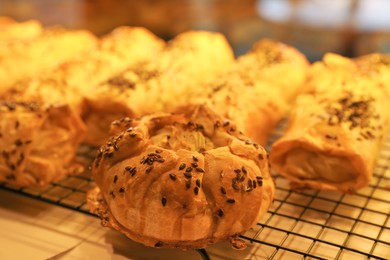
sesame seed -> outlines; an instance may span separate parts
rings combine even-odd
[[[191,163],[191,166],[195,168],[199,166],[198,165],[197,163]]]
[[[177,177],[175,174],[171,173],[170,175],[169,173],[170,178],[174,181],[178,178]]]
[[[224,127],[228,126],[230,123],[228,120],[225,120],[223,124]]]
[[[201,167],[197,167],[195,168],[197,172],[201,172],[204,173],[205,172],[204,169],[200,168]]]
[[[183,170],[186,166],[186,165],[187,164],[183,163],[179,166],[179,170]]]
[[[167,199],[164,197],[163,196],[161,201],[164,208],[167,202]]]
[[[113,181],[115,184],[117,182],[118,178],[117,174],[116,176],[115,174]]]
[[[186,170],[186,172],[191,172],[193,168],[192,167],[188,167]]]
[[[226,194],[226,189],[224,187],[220,187],[220,190],[222,194]]]
[[[133,138],[136,136],[136,135],[137,134],[133,132],[128,135]]]
[[[235,169],[234,172],[239,173],[241,173],[241,170],[239,169]]]
[[[110,194],[112,197],[112,198],[116,198],[115,197],[114,191],[111,191]]]
[[[162,153],[162,150],[160,149],[155,150],[156,153]]]
[[[122,186],[119,190],[119,193],[124,193],[125,192],[125,188],[123,187]]]
[[[18,140],[15,140],[14,144],[17,146],[19,146],[23,144],[23,143],[20,139],[16,139]]]
[[[188,179],[192,178],[192,173],[190,172],[186,172],[185,171],[184,176]]]
[[[264,158],[263,154],[258,154],[258,158],[259,160],[263,160]]]
[[[199,179],[196,180],[196,184],[199,188],[201,185],[201,183]]]
[[[155,244],[155,247],[162,247],[163,246],[163,242],[159,241]]]
[[[186,183],[186,187],[188,190],[191,186],[191,179],[189,179]]]
[[[244,174],[247,174],[247,171],[245,167],[243,165],[241,169]]]
[[[235,200],[233,199],[227,199],[226,202],[232,204],[236,203],[235,202]]]
[[[195,195],[198,195],[199,191],[199,187],[195,187],[194,190]]]
[[[198,158],[195,156],[192,157],[195,162],[198,162]]]
[[[153,165],[152,165],[148,167],[147,167],[145,171],[146,173],[150,173],[153,169]]]
[[[218,215],[219,217],[223,217],[224,213],[223,209],[219,208],[218,211]]]

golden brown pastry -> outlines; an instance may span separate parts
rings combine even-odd
[[[241,130],[248,136],[252,138],[259,144],[264,145],[279,121],[287,114],[288,110],[300,91],[302,91],[303,84],[306,79],[309,63],[305,57],[296,49],[275,41],[269,40],[262,40],[254,44],[252,50],[238,58],[233,67],[220,75],[214,80],[200,88],[188,90],[194,93],[187,103],[206,103],[212,106],[224,116],[234,121]],[[170,102],[171,106],[176,103]]]
[[[4,104],[11,104],[18,109],[5,109],[4,116],[0,116],[0,124],[4,138],[0,138],[0,147],[12,147],[3,151],[7,154],[15,154],[14,149],[21,150],[15,156],[23,155],[25,163],[17,167],[13,166],[18,159],[14,158],[10,162],[6,160],[0,161],[0,169],[4,169],[3,179],[10,183],[21,186],[38,185],[42,186],[60,178],[69,172],[66,167],[70,167],[70,164],[85,133],[85,126],[81,119],[83,95],[101,81],[108,79],[112,75],[118,73],[129,65],[149,59],[163,47],[165,43],[145,29],[137,28],[122,27],[115,30],[109,35],[102,39],[97,49],[79,58],[66,63],[50,73],[16,85],[16,89],[8,92]],[[26,140],[33,140],[28,146],[9,146],[16,140]],[[39,112],[27,109],[25,104],[32,103],[40,105]],[[10,130],[15,124],[16,119],[20,124],[19,131]],[[30,135],[26,138],[26,131]]]
[[[226,39],[222,34],[203,31],[190,31],[181,34],[174,38],[162,53],[149,63],[138,64],[101,85],[87,97],[88,101],[88,112],[82,117],[90,130],[86,140],[88,144],[98,145],[104,143],[108,136],[109,125],[114,120],[126,116],[138,116],[159,111],[168,111],[170,106],[185,105],[192,96],[190,89],[198,88],[222,71],[226,69],[233,63],[234,55]]]
[[[266,151],[250,139],[236,131],[229,131],[235,125],[206,106],[191,107],[182,114],[157,113],[134,120],[127,118],[113,122],[112,130],[115,134],[105,145],[101,147],[93,164],[92,173],[98,187],[88,193],[88,204],[91,211],[100,217],[104,226],[108,226],[120,231],[133,240],[154,247],[179,248],[183,249],[202,248],[219,241],[231,239],[255,225],[271,205],[274,193],[274,185],[269,173]]]
[[[390,83],[385,76],[378,74],[373,63],[364,65],[363,61],[355,61],[333,54],[327,54],[323,61],[314,64],[310,72],[311,77],[308,83],[309,94],[299,96],[287,130],[280,140],[273,144],[270,156],[270,161],[273,168],[282,175],[291,180],[293,187],[306,187],[318,189],[334,190],[342,192],[353,192],[367,185],[371,179],[376,160],[385,136],[389,129],[390,123],[390,87]]]
[[[78,166],[73,161],[75,155],[75,151],[80,142],[85,129],[83,124],[79,117],[75,116],[68,106],[55,106],[47,108],[43,108],[35,103],[0,101],[0,182],[21,186],[43,186],[62,177],[67,174],[77,170]]]
[[[35,20],[30,20],[23,22],[19,23],[9,18],[5,17],[0,17],[0,45],[2,45],[11,42],[23,40],[29,40],[38,37],[42,33],[43,29],[42,25],[39,21]]]
[[[146,29],[138,27],[127,27],[123,26],[116,29],[101,39],[94,50],[64,63],[52,71],[34,78],[28,81],[21,82],[13,86],[13,89],[6,94],[6,99],[19,100],[39,101],[47,105],[56,104],[69,104],[80,116],[83,112],[83,106],[84,96],[93,91],[96,86],[121,72],[130,66],[152,59],[164,47],[165,42],[157,37]]]
[[[7,91],[14,84],[22,80],[27,79],[54,68],[70,58],[75,57],[86,51],[90,50],[96,46],[97,40],[91,33],[82,30],[76,31],[70,31],[60,28],[45,30],[41,36],[29,41],[18,41],[10,44],[0,45],[0,95]]]

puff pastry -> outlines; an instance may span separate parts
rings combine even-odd
[[[68,106],[55,106],[47,108],[43,108],[36,103],[0,101],[0,182],[4,182],[10,184],[20,186],[43,186],[62,177],[66,174],[79,170],[79,166],[73,162],[76,150],[81,140],[85,128],[79,117],[75,116]]]
[[[228,70],[220,75],[214,80],[200,88],[192,90],[193,94],[188,103],[207,103],[213,107],[224,116],[230,119],[236,123],[238,128],[261,145],[265,145],[268,138],[280,120],[285,116],[299,92],[302,91],[303,84],[306,79],[309,63],[302,53],[294,48],[276,41],[266,39],[255,43],[252,49],[247,53],[238,58],[234,65]]]
[[[35,20],[31,20],[23,22],[17,22],[10,18],[6,17],[0,17],[0,45],[10,42],[18,41],[23,40],[29,40],[38,37],[43,31],[42,25],[39,21]]]
[[[71,106],[77,114],[82,115],[84,107],[84,97],[89,93],[93,91],[96,86],[121,72],[127,68],[140,62],[145,62],[153,58],[164,47],[165,42],[146,29],[138,27],[128,27],[124,26],[116,29],[101,39],[94,50],[64,63],[50,72],[27,81],[14,85],[12,90],[6,95],[7,99],[19,100],[38,101],[47,105],[56,104],[66,104]]]
[[[0,45],[0,95],[7,91],[16,83],[22,80],[27,79],[54,68],[70,58],[75,57],[95,47],[97,42],[97,38],[90,33],[82,30],[76,31],[70,31],[60,28],[45,30],[42,35],[29,41],[19,41],[8,44]]]
[[[308,83],[309,93],[299,97],[287,130],[280,140],[273,144],[270,155],[270,161],[273,168],[281,174],[292,181],[292,186],[297,187],[333,190],[344,192],[353,192],[367,185],[371,179],[374,165],[385,136],[389,129],[390,121],[389,82],[386,78],[384,71],[380,72],[374,69],[376,65],[367,58],[357,61],[352,60],[333,54],[327,54],[323,61],[314,64],[310,72],[311,77]],[[384,64],[389,74],[389,66]]]
[[[47,74],[16,85],[6,96],[8,101],[4,101],[5,110],[0,118],[0,124],[4,138],[0,138],[0,147],[10,147],[11,150],[4,148],[3,153],[18,156],[23,156],[25,164],[15,164],[15,157],[12,161],[0,160],[0,167],[4,171],[3,180],[13,184],[22,186],[37,185],[44,186],[50,182],[58,179],[69,172],[64,166],[70,165],[76,154],[77,149],[84,137],[86,128],[81,119],[83,104],[83,95],[101,81],[105,80],[114,74],[118,73],[131,64],[149,59],[164,46],[164,42],[145,29],[139,28],[122,27],[115,30],[109,35],[102,39],[95,51],[89,53],[82,57],[63,64],[57,69]],[[11,143],[27,139],[32,141],[27,146],[16,146]],[[39,111],[28,109],[30,103],[40,107]],[[15,124],[15,120],[19,122],[18,131],[11,129]],[[7,110],[6,106],[13,108]],[[13,152],[19,148],[18,153]]]
[[[171,106],[184,105],[191,99],[192,95],[191,89],[197,88],[227,68],[233,63],[234,55],[226,39],[222,34],[203,31],[188,31],[177,36],[170,42],[164,51],[149,63],[138,64],[119,75],[109,80],[104,84],[100,85],[91,95],[87,96],[88,112],[83,117],[90,131],[85,142],[95,145],[102,144],[108,137],[109,124],[114,120],[126,116],[138,116],[159,111],[168,111]]]
[[[222,240],[234,240],[235,236],[245,231],[257,223],[271,205],[274,193],[274,185],[269,173],[266,151],[244,135],[228,130],[235,125],[205,105],[188,108],[180,114],[158,113],[135,119],[126,118],[113,122],[112,129],[113,136],[105,145],[101,147],[93,164],[92,173],[98,187],[88,193],[88,204],[91,211],[100,217],[104,226],[108,226],[120,231],[133,240],[149,246],[186,249],[201,248]]]

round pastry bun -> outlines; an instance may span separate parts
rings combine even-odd
[[[235,125],[205,105],[187,107],[179,113],[172,114],[164,113],[153,114],[137,119],[124,118],[113,122],[111,130],[114,135],[107,143],[100,148],[92,167],[92,173],[98,187],[88,193],[88,204],[92,212],[100,216],[103,225],[111,227],[123,233],[131,239],[147,246],[171,248],[191,249],[202,248],[221,240],[231,240],[255,225],[269,208],[272,202],[274,193],[274,184],[269,173],[266,151],[236,129]]]

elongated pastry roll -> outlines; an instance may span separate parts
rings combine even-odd
[[[84,95],[100,82],[106,80],[111,76],[117,74],[129,65],[150,59],[164,46],[164,42],[145,29],[137,28],[122,27],[115,30],[109,35],[102,39],[97,49],[80,58],[73,60],[62,65],[57,69],[47,74],[19,84],[7,94],[3,112],[4,116],[0,116],[0,131],[4,135],[0,140],[0,153],[5,153],[7,158],[11,158],[10,155],[23,156],[23,161],[17,164],[18,158],[0,160],[0,168],[4,170],[3,178],[0,179],[16,185],[24,186],[35,185],[43,186],[62,177],[69,172],[68,168],[73,164],[77,149],[84,137],[86,128],[81,119]],[[27,146],[16,146],[11,144],[25,139],[30,140]],[[29,109],[31,103],[39,106],[39,110]],[[15,121],[19,122],[17,130],[11,128],[15,125]],[[14,153],[15,148],[21,151]]]
[[[234,238],[256,224],[268,209],[272,202],[274,193],[274,185],[269,172],[266,151],[250,139],[236,131],[230,132],[230,127],[235,127],[231,121],[228,127],[223,126],[226,119],[206,106],[199,106],[187,110],[180,114],[157,113],[137,119],[124,118],[113,123],[112,131],[115,135],[101,147],[93,164],[92,173],[98,187],[88,193],[88,203],[90,210],[101,218],[102,224],[120,231],[133,240],[154,247],[179,248],[183,249],[202,248],[219,241],[228,240],[234,243]]]
[[[70,58],[80,55],[84,52],[90,50],[96,46],[97,40],[91,33],[82,30],[76,31],[70,31],[60,28],[46,30],[41,36],[29,41],[19,41],[4,45],[0,45],[0,95],[10,89],[16,83],[22,80],[27,79],[54,68]]]
[[[372,66],[332,54],[324,56],[324,60],[313,65],[310,73],[311,77],[308,83],[309,93],[299,97],[286,132],[272,147],[270,158],[271,165],[279,173],[292,181],[293,187],[306,187],[318,189],[334,190],[342,192],[353,192],[367,185],[370,181],[375,163],[385,136],[389,129],[390,122],[389,81],[375,71]]]
[[[6,44],[12,42],[23,40],[28,40],[33,39],[39,36],[43,31],[42,25],[39,21],[35,20],[31,20],[23,22],[17,22],[7,17],[0,17],[0,45]]]
[[[48,73],[24,82],[14,85],[12,90],[8,92],[6,99],[12,99],[25,100],[37,102],[38,101],[47,105],[58,104],[66,104],[71,106],[80,116],[83,112],[84,106],[84,97],[88,94],[93,91],[96,86],[121,72],[130,66],[151,60],[165,46],[165,42],[146,29],[138,27],[127,27],[123,26],[116,29],[101,39],[96,48],[92,51],[61,64],[58,68]]]
[[[185,105],[192,96],[192,89],[198,88],[222,71],[226,69],[233,63],[234,55],[226,39],[222,34],[203,31],[189,31],[179,35],[170,42],[164,51],[149,63],[138,64],[101,85],[87,97],[88,111],[83,117],[88,127],[89,134],[85,142],[95,145],[101,144],[107,139],[109,126],[113,120],[126,116],[139,116],[150,113],[169,110],[170,105]]]
[[[0,181],[14,185],[23,186],[43,186],[62,177],[66,174],[71,173],[78,169],[78,165],[73,163],[75,151],[81,140],[82,134],[85,130],[83,123],[67,106],[55,106],[47,108],[43,108],[35,103],[0,101]]]
[[[192,90],[193,94],[188,103],[206,103],[212,106],[219,112],[236,123],[238,128],[261,145],[265,145],[266,141],[278,122],[285,116],[296,97],[301,90],[306,79],[309,62],[300,52],[293,48],[276,41],[266,40],[261,40],[255,44],[249,52],[239,57],[232,68],[221,74],[218,77],[202,87]],[[171,102],[172,107],[175,103]]]

